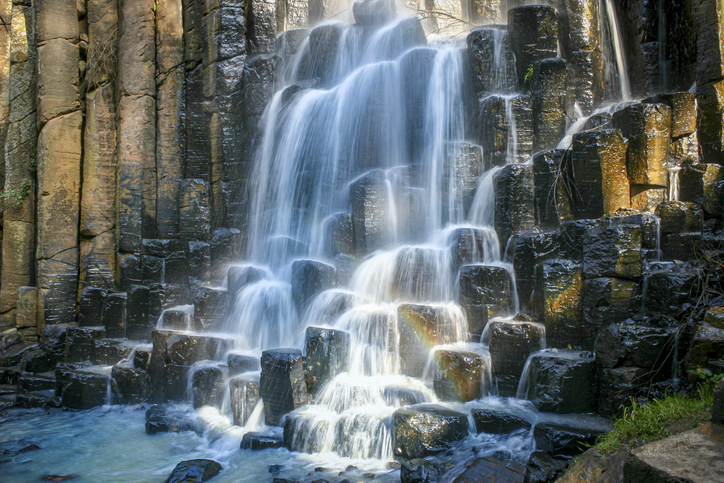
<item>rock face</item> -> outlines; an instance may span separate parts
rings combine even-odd
[[[467,416],[462,413],[429,404],[396,410],[392,418],[393,453],[397,456],[408,458],[420,458],[445,451],[449,445],[467,436],[468,432]]]

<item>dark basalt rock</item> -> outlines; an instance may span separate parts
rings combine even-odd
[[[545,261],[536,267],[536,282],[535,301],[536,313],[541,315],[540,320],[545,326],[548,347],[581,346],[582,340],[581,300],[583,289],[583,273],[581,265],[569,260],[558,259]]]
[[[528,421],[516,415],[499,410],[489,409],[472,409],[472,415],[475,422],[476,429],[478,433],[496,434],[506,434],[521,430],[529,431],[533,424]]]
[[[194,323],[196,327],[207,330],[211,330],[218,329],[225,320],[229,312],[228,299],[229,294],[227,290],[221,288],[209,287],[202,287],[197,290],[194,296]]]
[[[354,225],[351,213],[346,212],[342,212],[333,215],[326,220],[324,229],[325,231],[325,240],[326,246],[325,250],[328,256],[333,257],[339,254],[354,255],[355,251]]]
[[[414,377],[421,377],[424,371],[430,349],[434,346],[454,342],[451,327],[453,322],[449,317],[448,312],[440,307],[430,305],[402,304],[398,306],[398,315],[400,335],[399,339],[400,369],[401,373]]]
[[[480,146],[462,142],[449,142],[444,146],[443,175],[441,190],[441,220],[443,224],[465,218],[469,212],[478,187],[479,180],[484,171],[483,158],[483,152]]]
[[[281,436],[279,435],[268,434],[256,432],[250,432],[245,434],[242,438],[240,446],[241,449],[256,451],[283,447],[283,441]]]
[[[482,394],[483,381],[490,385],[493,381],[484,381],[488,369],[484,358],[477,354],[468,352],[445,350],[437,350],[434,355],[437,368],[434,380],[434,390],[440,400],[447,401],[455,400],[465,402],[480,398]]]
[[[635,398],[639,396],[642,391],[642,387],[646,381],[650,381],[651,377],[648,370],[636,367],[603,368],[599,367],[598,373],[599,397],[597,404],[597,413],[607,417],[620,416],[622,409],[630,405],[631,397]]]
[[[533,309],[533,293],[536,283],[535,268],[541,262],[558,257],[561,250],[561,239],[558,232],[546,232],[544,233],[523,233],[515,235],[509,244],[514,247],[513,256],[513,265],[516,276],[516,283],[521,309]]]
[[[204,366],[193,371],[192,382],[192,400],[194,409],[205,405],[213,406],[219,408],[221,407],[224,390],[225,374],[225,367],[220,365],[214,366]]]
[[[543,59],[556,57],[558,37],[558,16],[556,11],[553,7],[540,5],[529,5],[509,9],[508,14],[508,30],[512,49],[515,55],[518,82],[522,84],[531,65],[535,62]]]
[[[239,291],[247,286],[266,278],[266,273],[260,268],[248,265],[242,266],[230,266],[227,273],[227,284],[229,297],[232,301]]]
[[[261,364],[260,395],[264,401],[265,417],[266,423],[270,425],[279,425],[283,415],[296,409],[307,403],[307,392],[304,371],[304,364],[301,351],[294,349],[275,349],[262,352]]]
[[[534,429],[534,435],[537,448],[546,451],[554,457],[570,458],[583,452],[587,446],[593,445],[597,437],[609,430],[609,426],[601,421],[588,421],[578,422],[572,421],[553,421],[537,423]]]
[[[415,458],[403,463],[400,470],[401,483],[436,483],[443,472],[441,468],[436,464],[427,460],[419,458]]]
[[[243,426],[248,420],[260,399],[259,388],[259,379],[255,376],[238,376],[233,378],[229,381],[230,401],[235,426]]]
[[[532,81],[534,90],[532,94],[535,132],[534,151],[554,148],[565,134],[567,121],[566,114],[568,73],[566,63],[563,59],[555,58],[550,58],[535,62]]]
[[[461,267],[459,275],[459,304],[465,304],[486,305],[493,306],[492,312],[496,315],[507,315],[513,311],[513,286],[510,274],[505,268],[493,266],[477,264],[475,265],[465,265]]]
[[[489,350],[495,379],[498,385],[498,391],[501,396],[515,396],[519,380],[526,362],[530,353],[542,349],[542,343],[545,336],[545,328],[539,324],[501,321],[491,321],[488,328],[489,338]]]
[[[184,285],[167,283],[150,285],[149,312],[150,319],[155,322],[161,315],[163,311],[177,306],[194,304],[194,294],[192,290],[188,285]]]
[[[217,359],[218,355],[225,353],[231,345],[231,340],[218,337],[196,334],[184,334],[157,330],[153,332],[165,333],[167,337],[165,344],[166,361],[171,364],[186,366],[190,366],[197,362],[205,360],[213,360]],[[154,340],[154,350],[156,344]]]
[[[126,336],[126,319],[127,293],[112,293],[107,295],[104,302],[102,320],[103,326],[105,327],[107,337],[114,338],[122,338]]]
[[[529,471],[525,466],[519,463],[511,461],[503,461],[494,457],[478,458],[468,467],[453,483],[474,483],[483,481],[487,482],[512,483],[527,483]]]
[[[259,358],[242,354],[229,353],[227,357],[227,364],[229,377],[231,377],[247,372],[260,370],[260,362]]]
[[[222,467],[218,462],[206,459],[195,459],[181,462],[176,466],[165,483],[200,483],[209,479],[218,474]]]
[[[567,57],[568,64],[570,71],[569,76],[571,87],[571,91],[575,100],[581,108],[584,114],[591,114],[594,110],[604,100],[605,94],[605,63],[603,53],[599,50],[577,50],[571,52]]]
[[[466,414],[431,404],[424,404],[397,410],[392,417],[392,428],[393,450],[395,456],[406,458],[419,458],[439,453],[448,449],[451,444],[462,439],[468,435],[468,423]]]
[[[97,326],[101,324],[105,297],[108,295],[108,291],[102,288],[92,287],[84,287],[81,291],[79,303],[79,324],[81,327],[88,326]]]
[[[642,231],[640,226],[632,225],[616,225],[607,227],[594,228],[589,231],[584,244],[584,260],[583,269],[585,278],[608,277],[618,277],[633,280],[639,280],[643,270],[641,249],[642,245]]]
[[[380,170],[373,170],[353,182],[350,186],[350,194],[355,238],[354,243],[358,255],[365,255],[384,247],[392,240],[388,231],[389,221],[389,205],[388,192],[384,172]]]
[[[396,9],[394,1],[388,0],[356,0],[353,5],[353,14],[357,25],[364,26],[379,26],[384,24],[395,18],[396,14]]]
[[[312,260],[296,260],[292,265],[291,285],[292,297],[297,307],[300,311],[305,307],[308,301],[321,292],[334,286],[335,278],[335,268],[328,264]]]
[[[525,162],[533,151],[534,129],[532,102],[529,95],[517,95],[513,97],[503,97],[494,95],[481,99],[477,114],[476,130],[473,134],[474,141],[486,147],[484,154],[484,160],[485,166],[505,166],[508,161],[508,151],[515,154],[515,158],[511,162]],[[509,111],[514,119],[517,145],[509,145],[513,140]]]
[[[174,411],[165,406],[157,405],[153,405],[146,411],[145,418],[146,421],[145,426],[146,433],[150,435],[162,432],[173,432],[192,431],[196,429],[194,422],[190,417],[189,413]]]
[[[644,307],[647,312],[658,313],[674,316],[678,316],[681,311],[698,296],[696,288],[700,275],[696,268],[684,265],[676,265],[671,268],[655,271],[646,276],[644,293],[643,297]]]
[[[544,229],[557,229],[562,221],[572,220],[573,215],[568,193],[570,189],[571,176],[568,170],[570,162],[570,152],[566,150],[552,149],[536,153],[533,157],[535,196],[535,211],[537,225]]]
[[[150,363],[151,357],[151,350],[147,348],[137,347],[133,359],[133,363],[134,367],[145,370],[147,370]]]
[[[506,94],[514,92],[517,84],[516,77],[515,57],[509,45],[508,34],[504,28],[496,27],[475,28],[466,38],[469,69],[472,82],[472,91],[478,99],[493,92]],[[496,71],[495,58],[497,52],[501,52],[504,57],[502,71]]]
[[[587,413],[595,411],[596,399],[596,367],[593,354],[585,352],[555,349],[533,354],[529,363],[529,368],[526,398],[532,401],[535,406],[541,411],[565,414],[570,413]]]
[[[450,248],[452,259],[451,265],[453,272],[457,272],[462,265],[478,263],[487,256],[493,255],[491,254],[486,254],[486,248],[490,243],[494,234],[490,230],[475,228],[458,228],[451,233],[448,239],[450,243]]]
[[[88,409],[102,405],[106,403],[109,375],[95,373],[82,369],[78,369],[71,365],[59,365],[56,369],[56,394],[60,399],[62,406],[74,409]]]
[[[531,454],[526,465],[530,472],[530,483],[545,483],[549,481],[554,481],[557,475],[568,466],[568,460],[553,459],[546,451],[534,451]]]
[[[21,367],[24,371],[32,373],[38,373],[47,372],[53,370],[57,362],[52,356],[51,354],[41,349],[29,350],[23,352],[20,364]]]
[[[113,365],[124,359],[129,355],[131,348],[120,341],[113,339],[94,340],[94,353],[93,360],[96,364],[103,365]]]
[[[720,425],[724,425],[724,380],[719,382],[715,388],[714,393],[714,398],[712,410],[712,422]]]
[[[344,28],[349,28],[333,24],[321,25],[315,28],[310,32],[309,39],[310,57],[309,55],[310,64],[305,66],[304,73],[307,74],[304,79],[320,79],[320,86],[328,86],[332,83],[334,75],[334,64],[339,49],[340,39]]]
[[[603,368],[613,368],[623,366],[631,366],[649,369],[655,369],[663,374],[670,374],[676,334],[678,330],[676,327],[658,328],[624,324],[612,324],[601,331],[596,342],[596,361]]]
[[[508,239],[513,235],[531,230],[535,225],[535,202],[534,167],[530,165],[511,164],[506,166],[497,173],[494,178],[495,190],[495,226],[502,247],[506,246]]]
[[[691,345],[690,358],[690,367],[700,367],[703,369],[707,369],[717,374],[722,372],[722,364],[724,360],[724,330],[713,326],[705,322],[697,328],[696,332]]]
[[[145,370],[134,367],[132,363],[126,362],[121,362],[113,366],[111,378],[111,388],[114,402],[122,404],[136,404],[144,402],[148,397],[150,393],[150,377]]]
[[[95,340],[105,338],[106,332],[104,327],[72,327],[67,330],[66,337],[66,362],[79,362],[95,359]]]
[[[310,394],[316,395],[325,383],[334,378],[338,373],[348,371],[350,358],[350,334],[344,331],[314,327],[307,327],[306,332],[306,343],[305,364],[307,388]]]
[[[633,281],[616,278],[596,278],[585,280],[583,285],[582,312],[584,324],[582,328],[581,343],[584,348],[592,350],[600,330],[608,324],[622,322],[631,316],[640,309],[640,302],[637,296],[637,285]]]
[[[163,311],[162,318],[162,328],[170,330],[187,331],[194,330],[193,321],[188,319],[191,319],[191,314],[184,310],[166,309],[168,310]]]

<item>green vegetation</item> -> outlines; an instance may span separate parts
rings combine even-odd
[[[595,447],[604,454],[611,454],[621,449],[625,446],[634,447],[669,436],[674,432],[684,431],[693,428],[710,419],[710,410],[713,403],[713,391],[716,384],[724,375],[714,375],[705,369],[699,369],[690,372],[692,376],[696,376],[700,381],[698,394],[688,395],[673,393],[661,399],[654,399],[642,405],[633,399],[631,407],[625,408],[622,416],[613,421],[613,430],[599,438]]]

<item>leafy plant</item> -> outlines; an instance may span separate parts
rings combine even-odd
[[[31,187],[30,182],[26,179],[21,182],[19,189],[10,189],[5,191],[0,195],[3,200],[10,201],[14,203],[18,207],[22,204],[30,192]]]

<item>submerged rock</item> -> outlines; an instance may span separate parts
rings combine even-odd
[[[494,457],[478,458],[468,465],[470,466],[459,477],[454,480],[454,483],[475,483],[485,481],[485,482],[508,483],[525,483],[528,481],[529,471],[526,466],[516,462],[510,461],[503,461]]]
[[[208,480],[220,472],[222,467],[218,462],[206,459],[195,459],[181,462],[177,465],[165,483],[200,483]]]
[[[465,438],[468,434],[468,420],[466,414],[432,404],[423,404],[397,410],[392,417],[392,428],[393,450],[395,456],[406,458],[420,458],[436,454],[448,449],[451,444]]]

